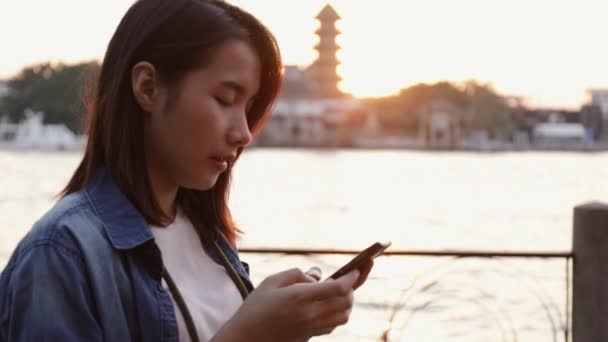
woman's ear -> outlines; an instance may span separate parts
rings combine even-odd
[[[144,61],[138,63],[132,68],[131,72],[132,90],[135,98],[141,108],[148,113],[152,113],[156,111],[160,108],[162,108],[160,92],[161,92],[160,85],[155,67],[151,63]]]

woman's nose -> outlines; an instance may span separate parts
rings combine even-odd
[[[243,115],[241,118],[237,119],[235,123],[232,126],[228,134],[228,140],[231,145],[240,147],[244,147],[250,143],[252,139],[252,136],[248,124],[246,115]]]

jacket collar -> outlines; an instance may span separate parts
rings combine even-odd
[[[113,247],[118,250],[128,250],[140,246],[154,238],[150,228],[145,219],[124,194],[120,190],[105,166],[101,166],[96,171],[91,181],[84,190],[90,201],[94,210],[101,220],[105,230]],[[249,277],[249,266],[242,263],[235,248],[229,244],[222,234],[218,234],[217,239],[220,248],[243,280],[250,291],[254,288]],[[217,261],[218,256],[211,252],[210,256]]]
[[[131,202],[120,190],[105,166],[101,166],[96,171],[91,181],[85,189],[85,191],[90,200],[95,211],[101,220],[111,243],[114,248],[120,250],[125,250],[137,247],[154,238],[148,224],[144,218]]]

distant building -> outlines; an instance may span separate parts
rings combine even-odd
[[[585,128],[582,124],[578,123],[552,122],[547,123],[541,123],[535,126],[534,131],[534,140],[537,145],[548,147],[555,147],[560,148],[570,146],[573,144],[582,144],[589,141]]]
[[[365,122],[361,119],[367,111],[363,101],[358,99],[345,97],[340,99],[306,98],[280,98],[276,105],[269,121],[262,132],[259,143],[263,145],[271,145],[288,146],[292,145],[303,146],[331,146],[348,144],[349,137],[343,135],[342,128],[362,128]]]
[[[306,72],[306,69],[292,65],[287,65],[284,69],[284,77],[282,86],[280,91],[279,98],[281,100],[306,99],[318,98],[319,94],[315,90],[314,86]]]
[[[592,105],[585,105],[581,107],[580,116],[580,122],[584,125],[587,135],[589,139],[595,141],[599,140],[604,132],[604,125],[602,112],[600,107],[596,105],[590,104]]]
[[[10,89],[7,81],[0,80],[0,98],[8,94]]]
[[[349,144],[349,130],[363,128],[367,111],[363,101],[348,95],[338,89],[338,83],[341,79],[337,73],[338,60],[336,54],[340,47],[335,42],[336,36],[340,33],[335,26],[335,22],[341,18],[330,5],[326,5],[316,17],[320,22],[320,28],[315,32],[319,37],[319,42],[315,48],[318,52],[318,57],[310,66],[302,67],[291,65],[285,66],[283,84],[276,105],[268,122],[256,142],[261,145],[296,146],[331,146]]]
[[[338,14],[328,3],[315,18],[320,21],[320,28],[315,32],[319,37],[319,43],[314,47],[318,52],[318,57],[308,69],[309,76],[320,96],[326,98],[334,98],[343,96],[342,92],[338,89],[338,82],[342,79],[337,73],[337,67],[339,64],[336,54],[340,47],[336,42],[336,36],[340,33],[335,26],[336,21],[341,18]]]
[[[0,80],[0,99],[9,93],[10,88],[8,86],[8,82],[6,81]],[[0,120],[1,120],[6,117],[4,116],[8,113],[3,113],[1,109],[0,110]],[[0,132],[0,136],[2,133],[3,132]]]
[[[465,109],[458,106],[447,100],[441,99],[432,102],[420,110],[418,114],[419,129],[428,147],[455,148],[460,147],[465,137],[465,130],[470,120],[469,114]]]
[[[312,64],[306,67],[300,67],[291,65],[285,66],[283,87],[281,90],[281,97],[286,99],[301,98],[340,98],[345,97],[344,93],[338,89],[338,84],[341,78],[337,73],[337,66],[340,64],[336,55],[340,47],[336,44],[336,36],[340,33],[335,26],[335,22],[340,18],[336,11],[329,5],[326,5],[316,17],[320,22],[320,27],[316,32],[319,38],[319,43],[314,47],[318,52],[318,57]]]
[[[604,120],[608,120],[608,89],[603,89],[598,88],[594,89],[589,89],[588,92],[590,99],[591,104],[597,106],[601,109],[603,116]]]

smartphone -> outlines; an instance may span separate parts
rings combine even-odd
[[[366,261],[373,259],[379,255],[387,249],[391,244],[391,242],[382,243],[380,242],[376,242],[361,252],[354,258],[330,276],[328,279],[337,279],[353,270],[358,268],[362,266]]]

